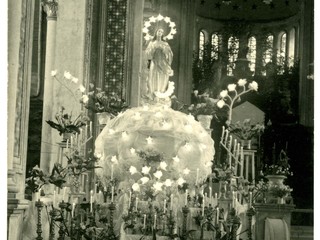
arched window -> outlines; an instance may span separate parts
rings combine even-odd
[[[205,39],[205,35],[203,31],[200,31],[199,36],[199,59],[203,59]]]
[[[289,66],[293,66],[295,58],[295,28],[292,28],[289,33],[289,41],[288,45],[289,43],[288,50],[288,64]]]
[[[287,39],[287,35],[286,33],[282,33],[282,35],[280,35],[280,41],[279,52],[277,58],[277,62],[280,67],[280,73],[283,73],[285,65],[286,59],[286,49]]]
[[[274,36],[270,34],[266,37],[264,44],[263,51],[263,66],[265,66],[270,62],[272,62],[273,52],[273,48]],[[266,70],[262,71],[262,75],[266,75]]]
[[[239,39],[233,36],[230,36],[228,40],[228,57],[227,74],[229,76],[233,76],[233,71],[235,67],[235,61],[236,61],[238,57],[239,45]]]
[[[211,54],[212,58],[217,60],[219,57],[219,53],[218,55],[219,49],[219,35],[215,33],[213,35],[212,33],[211,40],[212,50]]]
[[[249,63],[250,71],[255,72],[256,60],[256,38],[253,36],[248,39],[248,50],[247,59],[251,62]]]

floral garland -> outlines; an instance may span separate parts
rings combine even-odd
[[[166,91],[166,92],[163,93],[158,91],[157,91],[153,93],[157,96],[155,97],[162,98],[166,98],[170,97],[173,93],[175,88],[174,86],[174,82],[170,81],[168,83],[168,87]]]
[[[149,34],[149,29],[151,25],[151,23],[154,23],[162,21],[162,20],[168,24],[169,24],[170,30],[169,34],[165,36],[164,35],[164,40],[168,40],[173,39],[173,35],[177,33],[177,32],[175,28],[175,23],[171,21],[169,17],[163,17],[160,13],[157,17],[151,16],[148,21],[145,22],[143,30],[142,30],[145,35],[144,39],[147,40],[147,41],[152,39],[153,37],[153,36]]]

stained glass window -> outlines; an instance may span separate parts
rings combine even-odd
[[[287,39],[287,35],[288,34],[284,33],[280,36],[280,47],[277,58],[277,62],[280,67],[280,73],[283,73],[284,71],[285,64],[286,58],[286,47]]]
[[[200,31],[199,36],[199,59],[203,59],[203,55],[205,40],[205,36],[203,31]]]
[[[213,59],[218,59],[219,55],[218,53],[219,49],[219,35],[217,34],[213,34],[211,38],[211,40],[212,50],[211,55]]]
[[[253,36],[248,39],[248,51],[247,58],[250,62],[249,65],[250,71],[255,72],[256,58],[256,38]]]
[[[295,28],[292,28],[289,33],[289,41],[288,58],[288,64],[289,66],[293,66],[295,57]]]
[[[235,67],[235,63],[238,57],[239,45],[239,39],[233,36],[230,36],[228,40],[228,58],[227,71],[227,75],[229,76],[233,76],[233,71]]]

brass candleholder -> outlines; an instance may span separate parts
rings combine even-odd
[[[186,206],[182,208],[183,216],[182,234],[182,236],[181,234],[182,240],[186,240],[187,238],[187,218],[188,214],[190,211],[188,207]]]
[[[110,225],[108,231],[108,239],[112,240],[116,240],[117,239],[116,235],[114,231],[114,227],[113,218],[114,212],[116,208],[115,204],[112,202],[111,202],[108,207],[110,211]]]
[[[40,199],[34,203],[37,208],[38,219],[37,224],[37,235],[38,235],[36,239],[37,240],[43,240],[42,235],[41,237],[42,232],[41,215],[41,211],[44,205],[44,204]]]
[[[51,218],[50,218],[51,220],[50,225],[50,229],[49,240],[54,240],[55,238],[55,223],[56,219],[59,215],[59,211],[57,209],[53,208],[50,212],[50,214],[49,212]]]
[[[68,204],[63,201],[60,204],[59,202],[59,207],[61,210],[60,214],[61,216],[61,220],[59,228],[59,235],[58,240],[64,240],[65,238],[66,229],[64,221],[65,220],[64,215],[65,209],[67,208]]]
[[[248,240],[252,240],[252,218],[255,214],[256,213],[254,208],[252,207],[250,207],[247,212],[249,226],[247,236],[248,234]]]

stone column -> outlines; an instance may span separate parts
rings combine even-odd
[[[46,122],[46,120],[51,120],[54,112],[53,105],[54,98],[53,97],[54,88],[53,84],[53,80],[51,76],[51,72],[54,65],[55,58],[54,56],[55,52],[56,24],[57,20],[57,16],[58,4],[56,0],[44,0],[42,3],[44,10],[47,14],[47,27],[46,46],[45,69],[44,93],[43,102],[43,112],[42,125],[41,148],[41,152],[40,167],[46,172],[50,172],[50,164],[52,161],[52,154],[51,154],[53,150],[52,146],[52,138],[51,134],[52,130],[50,126]]]

